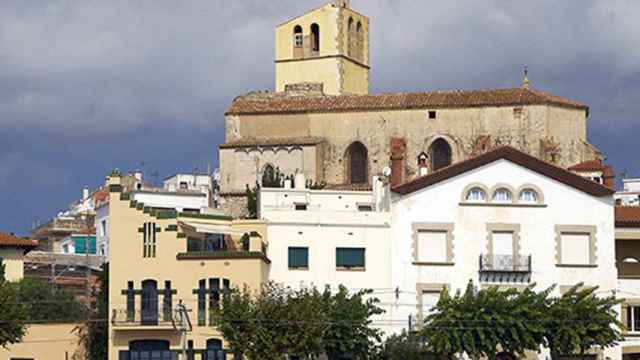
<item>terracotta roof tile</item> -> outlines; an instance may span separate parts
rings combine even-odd
[[[315,145],[320,143],[324,140],[319,137],[298,137],[294,138],[268,138],[264,139],[256,138],[249,138],[232,141],[220,145],[219,148],[233,148],[254,146],[258,145],[263,146],[282,146],[301,145],[299,146],[308,145]]]
[[[640,228],[640,207],[632,206],[617,206],[615,209],[615,226],[621,228]]]
[[[493,106],[553,105],[587,110],[587,105],[580,102],[545,93],[534,89],[516,88],[502,89],[424,92],[416,93],[397,93],[370,95],[312,96],[288,96],[282,93],[267,93],[253,94],[236,98],[227,111],[227,115],[236,115],[296,113],[375,111],[438,108],[482,107]]]
[[[38,243],[34,240],[24,239],[11,234],[0,232],[0,247],[9,247],[26,248],[31,249],[37,247]]]
[[[505,159],[560,182],[589,194],[600,197],[612,195],[615,192],[609,188],[575,174],[569,171],[544,161],[511,147],[507,146],[503,146],[475,157],[456,163],[427,175],[397,186],[392,189],[395,192],[402,194],[407,194],[438,183],[501,159]]]
[[[603,164],[600,160],[591,160],[574,165],[568,168],[568,170],[575,171],[605,171],[607,167],[607,166]]]
[[[350,191],[372,191],[372,186],[369,184],[330,184],[332,185],[328,185],[323,189],[329,190]]]

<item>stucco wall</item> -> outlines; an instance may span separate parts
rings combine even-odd
[[[74,357],[83,354],[83,350],[78,344],[79,338],[75,329],[81,324],[40,324],[36,325],[28,325],[27,332],[21,343],[11,345],[6,349],[0,347],[0,359],[22,358],[40,360],[59,360],[84,359],[81,357]]]
[[[5,279],[8,281],[18,281],[22,279],[24,274],[23,263],[24,265],[24,251],[21,249],[15,249],[12,248],[8,249],[0,249],[0,257],[5,267]]]
[[[479,255],[488,253],[488,224],[518,225],[520,241],[520,255],[532,255],[532,270],[529,282],[506,283],[507,286],[536,283],[536,289],[544,289],[556,283],[555,295],[563,288],[583,282],[589,285],[597,285],[603,293],[616,289],[617,274],[615,264],[613,197],[596,198],[507,161],[501,160],[405,196],[396,196],[392,202],[394,245],[392,256],[393,283],[399,285],[403,293],[400,302],[418,304],[417,284],[445,284],[453,291],[464,289],[469,281],[480,284],[479,271]],[[413,238],[412,225],[416,223],[444,223],[453,226],[453,264],[446,266],[413,265]],[[595,267],[557,267],[556,225],[583,225],[596,227]],[[526,184],[531,184],[542,191],[545,200],[541,206],[473,206],[460,204],[463,192],[471,184],[482,184],[490,189],[499,183],[506,184],[516,189]],[[405,317],[418,310],[403,307]],[[498,284],[492,281],[483,281],[482,284]]]

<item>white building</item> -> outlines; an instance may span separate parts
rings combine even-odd
[[[617,192],[614,196],[618,204],[624,206],[640,206],[640,178],[629,178],[622,180],[623,184],[623,189]]]
[[[381,307],[388,311],[374,320],[375,325],[385,331],[390,331],[390,321],[393,317],[393,307],[389,306],[395,297],[395,290],[391,282],[391,253],[390,214],[384,203],[384,186],[381,180],[374,178],[375,189],[371,191],[313,190],[303,188],[305,183],[300,174],[294,183],[303,185],[293,189],[288,187],[288,180],[285,188],[261,188],[259,198],[259,218],[266,222],[269,245],[268,253],[271,260],[270,280],[296,288],[312,285],[321,290],[328,286],[335,290],[341,285],[353,292],[363,289],[373,289],[373,295],[381,301]]]
[[[497,286],[507,288],[523,288],[534,283],[540,290],[556,284],[555,296],[580,282],[599,286],[599,293],[611,295],[617,285],[617,277],[615,253],[613,190],[602,185],[508,147],[502,147],[393,188],[392,201],[392,283],[400,287],[400,303],[409,306],[400,306],[396,318],[414,316],[419,320],[436,303],[443,288],[452,292],[464,290],[470,280],[478,287]],[[606,349],[605,355],[615,359],[621,359],[620,348]],[[540,354],[542,360],[549,354]]]

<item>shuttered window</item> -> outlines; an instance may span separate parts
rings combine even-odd
[[[289,247],[288,252],[288,267],[291,269],[308,269],[308,247]]]
[[[339,268],[365,268],[365,248],[336,248],[336,266]]]
[[[150,222],[144,224],[143,229],[143,257],[148,258],[156,256],[156,232],[157,234],[156,224]]]

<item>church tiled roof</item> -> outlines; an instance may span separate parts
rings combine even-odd
[[[473,107],[500,106],[550,105],[587,110],[587,106],[580,102],[545,93],[531,88],[508,88],[502,89],[455,91],[445,91],[367,95],[313,96],[288,96],[283,93],[263,93],[253,94],[236,98],[227,111],[227,115],[248,115],[298,113],[309,113],[375,111]]]
[[[392,189],[395,192],[404,195],[438,183],[502,159],[505,159],[533,171],[591,195],[599,197],[608,196],[612,195],[615,191],[598,183],[584,178],[569,171],[508,146],[503,146],[477,156],[450,165],[425,176],[417,178],[409,182],[397,186]]]

